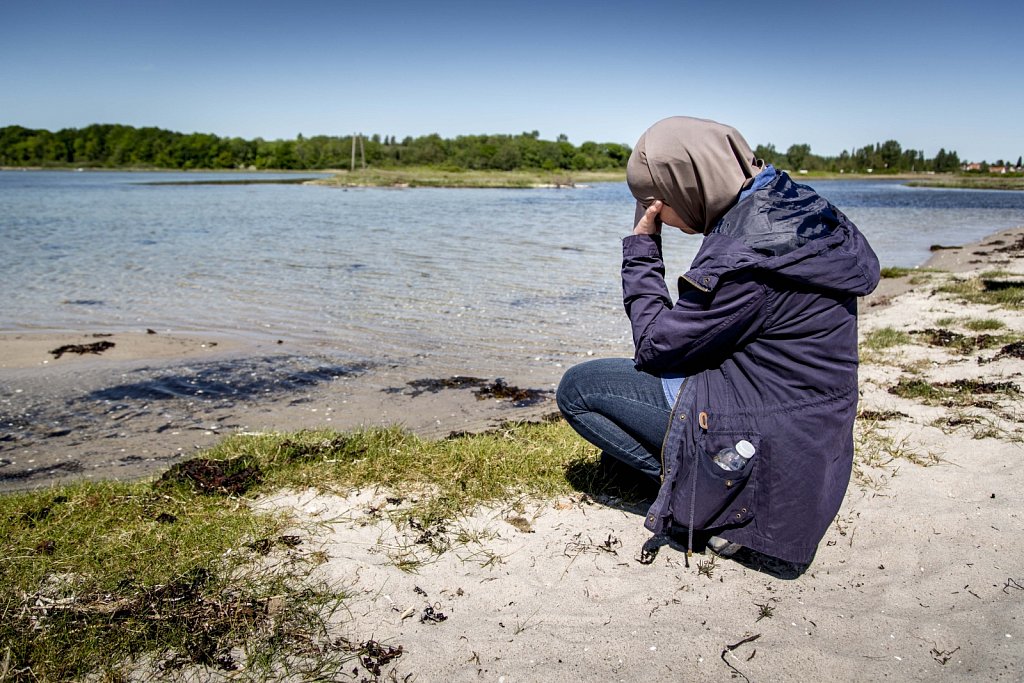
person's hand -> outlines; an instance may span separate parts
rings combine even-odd
[[[647,208],[644,215],[636,225],[633,230],[633,235],[659,235],[661,232],[661,221],[658,217],[663,205],[662,201],[656,200]]]

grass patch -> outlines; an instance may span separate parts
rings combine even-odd
[[[942,272],[935,269],[922,268],[900,267],[891,266],[893,267],[883,267],[880,271],[880,277],[889,279],[900,278],[910,276],[920,276],[911,279],[911,284],[918,284],[929,280],[934,273]]]
[[[880,271],[880,275],[882,278],[889,279],[904,277],[916,271],[915,269],[906,267],[883,267]]]
[[[912,335],[923,339],[927,345],[952,349],[961,354],[968,354],[975,351],[1007,346],[1021,341],[1021,334],[1008,334],[996,335],[985,333],[974,335],[966,335],[943,328],[926,328],[928,329],[911,331]]]
[[[237,499],[189,493],[178,486],[155,488],[149,484],[89,483],[53,490],[0,497],[0,537],[4,538],[0,572],[0,637],[7,659],[6,681],[67,680],[98,674],[117,681],[141,661],[166,670],[193,664],[229,671],[239,667],[234,657],[240,650],[250,671],[266,670],[280,663],[284,654],[294,657],[323,635],[323,619],[341,598],[331,590],[304,585],[300,578],[259,571],[256,544],[278,538],[282,520],[255,513]],[[339,652],[312,666],[313,671],[348,657]]]
[[[551,496],[572,491],[566,472],[574,466],[595,461],[594,450],[561,421],[509,424],[485,434],[459,435],[430,442],[398,428],[381,428],[343,433],[328,431],[307,431],[286,435],[238,436],[228,438],[207,453],[212,460],[245,460],[259,463],[264,479],[260,487],[273,489],[313,487],[324,490],[345,490],[358,487],[373,486],[420,494],[414,507],[403,507],[404,513],[426,526],[450,520],[484,503],[520,494]]]
[[[868,348],[873,350],[877,350],[910,343],[911,339],[910,335],[904,332],[891,327],[884,327],[867,333],[863,341],[863,345]]]
[[[972,331],[979,332],[983,332],[999,330],[1006,328],[1006,323],[1002,320],[995,318],[967,318],[945,317],[937,320],[936,324],[941,327],[960,326]]]
[[[947,176],[931,176],[926,179],[915,179],[905,183],[909,186],[917,187],[955,188],[968,189],[1024,190],[1024,177],[1018,176],[997,174],[987,175],[973,175],[959,174]]]
[[[395,169],[375,168],[340,172],[332,178],[314,181],[313,184],[349,187],[380,186],[385,187],[444,187],[467,188],[500,188],[569,187],[584,183],[599,182],[625,182],[625,170],[611,171],[567,171],[517,170],[513,171],[477,170],[466,170],[430,167],[404,167]]]
[[[84,679],[121,680],[134,670],[159,671],[194,665],[227,671],[244,666],[249,679],[289,673],[299,680],[332,680],[368,646],[329,639],[326,619],[343,604],[344,592],[311,582],[309,570],[326,559],[319,551],[305,551],[302,537],[281,535],[291,520],[252,510],[248,498],[283,488],[337,490],[373,485],[416,494],[397,512],[427,537],[484,502],[585,491],[596,494],[615,491],[602,476],[598,453],[561,420],[507,425],[488,433],[427,441],[394,427],[346,433],[319,431],[229,438],[200,457],[173,467],[158,480],[147,483],[91,483],[0,497],[0,664],[3,680],[22,681]],[[454,538],[429,547],[439,554],[459,541]],[[421,563],[421,557],[394,560]]]
[[[978,277],[967,279],[961,279],[955,278],[937,288],[936,293],[948,294],[963,302],[997,306],[1018,310],[1024,307],[1024,281]]]
[[[922,466],[933,466],[943,461],[939,456],[930,452],[921,452],[912,447],[908,436],[898,437],[888,432],[877,421],[871,420],[866,421],[858,420],[855,427],[854,438],[855,449],[852,478],[858,485],[875,490],[883,488],[886,483],[886,477],[895,477],[899,470],[900,461],[905,461]]]
[[[983,408],[997,407],[993,400],[979,397],[999,395],[1015,397],[1020,395],[1020,389],[1013,382],[987,382],[978,380],[964,379],[940,383],[930,383],[920,378],[902,377],[897,384],[889,389],[889,393],[908,399],[921,401],[930,404],[940,404],[948,406],[964,406],[971,405]]]
[[[933,421],[930,425],[941,430],[946,434],[950,434],[963,431],[970,435],[972,439],[996,438],[1017,443],[1024,441],[1024,431],[1019,427],[1020,423],[1019,415],[1001,415],[999,419],[990,415],[976,415],[956,410],[944,416]],[[1006,425],[1014,426],[1009,429]]]
[[[873,422],[903,419],[909,418],[909,415],[900,411],[888,410],[860,409],[857,414],[857,420],[864,420]]]

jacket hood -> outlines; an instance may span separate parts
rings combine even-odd
[[[798,284],[862,297],[874,290],[879,280],[879,261],[865,238],[846,216],[809,187],[795,183],[783,172],[776,179],[732,207],[705,238],[688,272],[680,277],[680,288],[688,283],[704,291],[712,291],[723,276],[742,270],[753,270],[770,273]]]

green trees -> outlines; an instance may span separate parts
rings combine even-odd
[[[940,149],[932,163],[932,170],[938,173],[953,172],[957,171],[960,167],[960,161],[956,151],[948,152],[943,148]]]
[[[98,124],[79,129],[63,129],[55,133],[16,126],[0,127],[0,166],[68,166],[188,169],[276,169],[317,170],[350,168],[353,136],[298,136],[293,140],[225,138],[203,133],[184,134],[152,127],[137,128],[119,125]],[[376,134],[362,137],[362,149],[357,145],[357,160],[373,167],[433,166],[456,170],[491,170],[542,169],[550,171],[624,169],[631,150],[626,144],[587,142],[575,147],[563,133],[554,140],[542,140],[537,130],[511,135],[466,135],[448,139],[436,134],[398,139],[394,136]],[[792,144],[783,154],[772,144],[756,146],[754,155],[784,170],[891,173],[912,171],[957,172],[962,164],[956,152],[941,148],[934,159],[927,159],[921,150],[904,150],[898,141],[889,140],[827,157],[813,154],[809,144]]]
[[[805,162],[810,154],[810,145],[804,144],[793,144],[788,149],[786,153],[786,158],[789,168],[795,170],[806,169]]]
[[[238,168],[311,170],[349,168],[353,137],[318,136],[307,138],[300,134],[293,140],[277,140],[225,138],[203,133],[182,134],[155,128],[137,128],[115,125],[93,125],[82,129],[64,129],[56,133],[13,126],[0,129],[0,165],[19,166],[73,165],[96,167],[149,167],[183,169],[213,169]],[[361,139],[360,163],[364,154],[368,165],[386,167],[417,165],[441,166],[453,169],[511,170],[520,168],[558,170],[593,170],[623,168],[630,153],[629,146],[613,143],[584,142],[578,149],[562,134],[557,141],[541,140],[537,131],[515,135],[468,135],[446,140],[437,134],[406,138],[399,142],[396,137],[376,134]]]

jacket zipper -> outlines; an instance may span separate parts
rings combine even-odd
[[[690,376],[686,376],[680,385],[675,402],[670,413],[670,418],[668,427],[663,438],[660,454],[661,464],[661,484],[665,483],[667,476],[665,453],[668,440],[681,400],[684,388],[690,380]]]

